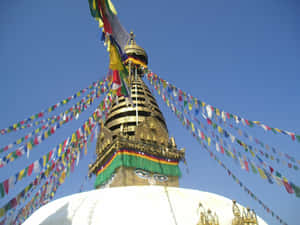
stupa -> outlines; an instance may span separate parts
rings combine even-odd
[[[216,194],[189,189],[179,188],[180,170],[178,164],[185,159],[185,149],[178,149],[174,138],[169,136],[167,125],[163,115],[154,97],[142,79],[143,75],[142,67],[148,63],[148,57],[144,49],[136,44],[132,33],[124,52],[133,60],[126,60],[126,66],[129,73],[128,83],[131,93],[131,98],[120,97],[114,101],[105,122],[101,124],[101,130],[97,140],[96,151],[97,159],[89,168],[89,175],[96,174],[95,190],[68,196],[49,203],[38,210],[25,221],[24,225],[32,225],[36,224],[47,225],[74,225],[115,225],[119,224],[138,225],[217,225],[266,225],[264,221],[256,215],[254,211],[244,207],[229,199]]]

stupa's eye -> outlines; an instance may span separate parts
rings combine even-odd
[[[136,169],[135,172],[135,174],[139,177],[143,179],[148,179],[150,176],[149,172],[146,171],[141,169]]]
[[[164,175],[158,174],[154,174],[153,177],[154,179],[160,182],[164,182],[168,180],[168,177]]]

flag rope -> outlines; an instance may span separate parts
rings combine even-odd
[[[14,124],[0,130],[0,134],[4,135],[9,133],[13,131],[17,131],[21,129],[25,129],[25,128],[34,126],[39,124],[39,122],[35,123],[29,123],[31,122],[41,118],[48,114],[52,112],[61,106],[64,105],[68,104],[71,100],[76,98],[80,96],[86,92],[86,91],[94,89],[104,81],[107,79],[105,78],[104,77],[103,81],[99,81],[99,80],[92,83],[89,87],[82,89],[73,95],[57,103],[52,106],[33,115],[28,118],[18,122],[14,123]],[[45,120],[42,121],[45,122]]]
[[[255,195],[244,185],[243,184],[230,170],[226,167],[224,163],[223,163],[218,159],[216,155],[214,155],[212,151],[206,146],[200,138],[201,138],[201,134],[200,137],[196,134],[194,128],[193,130],[191,126],[185,126],[186,129],[190,131],[193,137],[200,143],[203,148],[207,150],[211,157],[213,157],[218,163],[220,165],[228,172],[228,174],[232,176],[232,177],[244,190],[246,192],[255,200],[269,213],[271,213],[272,217],[274,217],[282,224],[287,225],[287,223],[285,222],[277,215],[265,204]],[[175,113],[176,117],[182,122],[183,121],[179,119],[183,117],[181,117],[173,111],[169,104],[165,101],[160,92],[156,89],[158,93],[159,97],[160,95],[164,101],[171,110],[171,111]],[[147,77],[151,84],[151,76],[149,79],[147,75]]]

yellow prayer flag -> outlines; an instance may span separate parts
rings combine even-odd
[[[195,128],[193,123],[191,121],[191,127],[193,132],[195,132]]]
[[[71,143],[75,143],[76,141],[76,137],[75,133],[72,134]]]
[[[216,109],[216,115],[219,116],[220,116],[220,111],[217,107]]]
[[[62,148],[62,144],[59,144],[58,155],[58,157],[60,157]]]
[[[190,102],[188,105],[190,111],[192,111],[192,104]]]
[[[251,121],[256,124],[260,124],[260,122],[258,121]]]
[[[63,154],[62,157],[62,161],[65,166],[65,161],[64,160],[65,154]]]
[[[43,167],[45,167],[46,163],[47,157],[45,154],[43,157]]]
[[[274,128],[277,132],[281,133],[282,131],[280,129],[276,128]]]
[[[45,176],[48,177],[49,175],[50,169],[48,167],[47,170],[45,172]]]
[[[99,18],[98,17],[99,27],[100,28],[104,27],[104,25],[103,21]]]
[[[91,132],[89,127],[88,122],[85,123],[86,127],[85,125],[85,130],[89,136]]]
[[[257,168],[258,170],[260,175],[263,179],[267,179],[267,177],[263,170],[258,167]]]
[[[10,159],[12,157],[13,153],[12,151],[11,153],[9,153],[6,157],[6,159]]]
[[[5,212],[5,209],[4,208],[0,208],[0,218],[4,216]]]
[[[64,170],[61,174],[60,179],[59,177],[59,182],[61,185],[64,181],[66,176],[66,172]]]
[[[253,158],[254,156],[255,158],[255,155],[253,151],[251,149],[250,152]]]
[[[122,71],[124,69],[123,66],[123,65],[120,58],[118,51],[114,45],[111,45],[110,50],[110,63],[109,68],[112,70],[117,70]]]
[[[27,145],[27,149],[30,150],[32,149],[32,145],[31,142],[28,142]]]
[[[16,142],[16,144],[20,144],[22,141],[21,137],[20,140],[19,138]]]
[[[205,102],[202,102],[202,107],[204,107],[206,105]]]
[[[85,144],[85,149],[84,154],[87,155],[87,149],[88,151],[87,146],[87,141]]]
[[[45,131],[44,134],[44,138],[47,139],[48,137],[48,131]]]
[[[21,170],[19,173],[18,180],[21,180],[23,177],[25,170],[26,169]]]
[[[111,11],[114,15],[117,15],[117,12],[112,2],[110,1],[112,0],[108,0],[108,6]]]
[[[209,137],[207,137],[208,146],[210,146],[211,142],[211,138]]]
[[[218,128],[218,132],[222,134],[223,130],[219,125]]]

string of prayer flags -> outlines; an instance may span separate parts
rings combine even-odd
[[[230,139],[232,143],[237,143],[238,145],[243,147],[246,153],[250,153],[253,157],[256,157],[256,154],[254,154],[259,152],[259,153],[268,159],[274,160],[275,158],[272,154],[261,151],[263,150],[258,151],[255,147],[252,146],[247,144],[241,140],[239,139],[230,132],[226,130],[209,119],[203,114],[202,113],[202,117],[207,121],[207,124],[211,126],[215,129],[222,135],[223,135],[227,138],[231,138]],[[294,168],[294,170],[298,170],[299,169],[297,165],[293,165],[293,163],[289,163],[286,165],[290,168]],[[275,161],[278,163],[281,161],[278,159]],[[292,157],[287,158],[291,160],[292,160]],[[197,121],[200,125],[201,125],[201,122]],[[284,156],[282,155],[284,154],[280,154],[280,157]],[[287,154],[283,155],[286,156],[287,156]],[[294,162],[296,161],[294,160],[293,160]]]
[[[14,178],[16,178],[15,182],[12,182],[15,184],[22,179],[27,176],[31,176],[32,172],[37,173],[44,170],[49,167],[47,163],[52,159],[54,160],[60,157],[61,155],[65,150],[69,144],[71,144],[75,146],[78,145],[79,141],[88,136],[90,136],[88,132],[94,128],[96,123],[100,118],[96,117],[97,120],[94,120],[94,118],[92,114],[86,121],[85,121],[83,125],[74,132],[71,136],[72,137],[71,141],[69,143],[70,137],[66,139],[60,144],[59,144],[53,149],[48,153],[43,156],[38,160],[37,160],[22,170],[1,183],[0,183],[0,197],[4,197],[5,193],[8,194],[8,190],[13,188],[14,187],[9,185],[8,181],[14,180]],[[97,112],[101,110],[98,108],[94,111],[93,115],[96,112],[98,116],[102,114]],[[2,192],[1,190],[5,190],[5,192]]]
[[[106,78],[104,78],[103,81],[97,81],[93,82],[90,86],[81,90],[77,92],[73,95],[55,104],[47,109],[33,115],[28,118],[18,122],[6,128],[4,128],[0,130],[0,134],[4,135],[13,131],[17,131],[21,129],[26,129],[24,128],[30,127],[34,125],[38,125],[39,123],[36,124],[32,122],[43,117],[47,114],[51,113],[52,112],[61,106],[68,104],[71,100],[76,98],[80,96],[89,90],[92,90],[102,85]]]
[[[68,173],[67,170],[73,172],[72,167],[75,161],[78,162],[79,158],[79,154],[73,150],[68,151],[64,152],[65,157],[61,157],[57,160],[53,170],[53,174],[48,178],[46,182],[34,196],[25,206],[20,209],[18,214],[15,219],[15,222],[21,223],[28,218],[30,214],[31,214],[38,208],[49,202],[54,196],[58,188],[63,184]],[[29,198],[32,191],[26,195],[26,198]],[[97,126],[93,126],[91,129],[92,131]],[[67,159],[67,162],[62,160]],[[84,142],[84,139],[81,140]]]
[[[184,110],[181,113],[178,109],[176,113],[176,109],[172,103],[173,107],[169,104],[168,106],[175,114],[183,124],[185,126],[190,130],[193,135],[194,136],[199,137],[199,140],[203,140],[206,141],[209,146],[211,145],[211,140],[215,141],[216,145],[216,150],[220,152],[220,150],[222,154],[226,153],[226,155],[234,159],[240,158],[239,159],[241,167],[241,168],[247,170],[249,173],[249,165],[246,157],[243,159],[234,155],[233,153],[225,148],[222,143],[220,144],[217,143],[223,141],[218,135],[214,134],[212,138],[208,136],[199,128],[197,128],[198,134],[198,136],[195,131],[195,126],[192,121],[191,121],[182,114],[184,114],[188,115],[190,111]],[[251,164],[259,173],[262,178],[267,180],[268,182],[272,184],[273,182],[272,177],[272,173],[274,170],[273,168],[269,166],[258,157],[255,157],[261,160],[261,164],[265,167],[269,169],[270,168],[271,173],[269,173],[265,168],[261,168],[258,166],[255,167],[254,163]],[[160,92],[159,91],[161,87],[162,86],[157,86],[156,89],[159,94],[162,98],[165,103],[166,103],[167,98],[165,94],[168,91],[164,89]],[[225,133],[223,129],[219,126],[217,126],[219,134],[220,133],[221,134]],[[244,143],[238,140],[237,143],[245,148],[246,146]],[[284,178],[286,184],[289,184],[289,180],[288,182],[286,178]],[[203,113],[203,118],[207,119],[205,115]],[[169,98],[169,102],[172,101]],[[276,171],[274,172],[278,173],[280,172]],[[290,184],[289,187],[293,187]],[[289,191],[290,189],[285,188]],[[152,85],[154,85],[153,83],[152,81]],[[217,139],[216,141],[213,139]],[[292,193],[290,192],[288,191],[288,193]],[[229,138],[229,133],[228,136]]]
[[[210,151],[208,147],[204,144],[203,140],[206,140],[208,144],[208,146],[210,146],[209,142],[207,140],[207,137],[205,137],[204,133],[200,131],[198,135],[196,134],[195,130],[191,129],[191,126],[186,126],[186,127],[191,133],[194,138],[196,138],[199,143],[207,150],[211,157],[215,159],[218,163],[218,164],[222,166],[231,177],[241,186],[246,192],[248,194],[256,201],[269,213],[274,217],[282,224],[287,224],[277,215],[268,207],[253,193],[230,171],[214,154],[212,151]],[[183,123],[183,125],[188,124],[189,120],[184,118],[182,115],[182,113],[177,110],[176,109],[173,104],[169,104],[171,105],[169,106],[179,120],[182,121],[186,120],[187,121]]]
[[[80,101],[79,109],[77,111],[75,106],[75,111],[69,113],[72,113],[69,115],[64,113],[64,117],[61,117],[61,120],[57,122],[57,123],[50,127],[41,134],[38,135],[33,138],[30,138],[27,142],[27,143],[21,146],[16,150],[1,158],[0,159],[0,168],[3,167],[9,163],[14,161],[24,155],[29,153],[32,149],[38,145],[50,136],[54,134],[58,128],[60,128],[65,124],[73,119],[74,115],[77,115],[77,117],[91,106],[94,101],[95,95],[97,93],[93,93],[95,94],[89,98],[88,97],[86,101]]]
[[[262,128],[266,131],[271,131],[276,134],[278,133],[290,136],[293,141],[297,140],[300,144],[300,135],[298,135],[293,132],[286,131],[282,129],[276,128],[266,125],[263,123],[259,121],[254,121],[246,119],[234,114],[226,112],[223,110],[217,108],[210,105],[212,111],[217,117],[221,117],[224,121],[231,119],[232,120],[238,124],[240,123],[244,125],[245,126],[252,127],[257,126]],[[195,101],[200,107],[204,107],[209,104],[205,103],[205,102],[200,100],[181,90],[158,76],[158,75],[148,71],[147,78],[149,79],[153,79],[154,82],[157,82],[161,84],[166,83],[169,88],[170,89],[177,93],[180,97],[179,96],[179,101],[185,100],[190,102],[190,103],[195,105]]]
[[[72,145],[72,143],[67,141],[67,145],[65,145],[66,141],[63,141],[66,149],[63,153],[61,157],[58,157],[57,152],[50,151],[46,156],[47,157],[43,156],[39,162],[43,164],[43,159],[50,160],[51,165],[47,165],[44,170],[42,170],[38,176],[15,197],[10,200],[4,207],[0,208],[0,218],[6,214],[9,210],[14,209],[28,198],[35,188],[41,184],[43,180],[48,178],[52,179],[53,175],[49,174],[54,171],[54,177],[58,177],[61,185],[64,181],[63,176],[61,172],[70,170],[70,167],[73,167],[75,160],[79,160],[79,154],[73,148],[77,149],[78,152],[78,147]],[[82,144],[88,136],[87,134],[82,136],[80,140],[77,140]],[[93,130],[96,124],[94,120],[90,126],[90,129]],[[45,184],[48,185],[48,180]],[[42,202],[44,200],[39,200]],[[42,189],[45,186],[43,185]],[[43,198],[43,195],[40,197]],[[69,138],[65,139],[68,140]],[[79,150],[82,151],[82,149]]]
[[[277,154],[277,156],[281,158],[284,157],[282,160],[284,163],[284,159],[287,160],[291,161],[291,165],[287,164],[289,168],[293,168],[296,170],[300,169],[298,167],[298,166],[292,164],[297,163],[300,165],[300,160],[295,159],[295,157],[289,155],[289,154],[279,151],[278,148],[276,148],[264,143],[256,137],[249,135],[247,132],[243,131],[235,126],[231,124],[225,122],[221,123],[231,128],[232,128],[238,132],[239,136],[240,136],[249,140],[249,141],[254,143],[260,147],[264,148],[267,151],[269,151],[269,153],[259,150],[259,151],[261,154],[261,155],[274,161],[274,160],[278,163],[280,163],[280,160],[273,155],[272,153]]]
[[[246,152],[250,152],[253,156],[253,151],[258,152],[263,156],[268,159],[275,161],[276,158],[276,163],[281,163],[286,166],[295,170],[299,170],[299,167],[294,163],[298,163],[300,166],[300,160],[297,160],[293,157],[287,154],[275,149],[275,148],[263,143],[263,142],[254,137],[254,138],[250,135],[248,135],[245,131],[243,132],[238,128],[235,129],[239,131],[239,136],[243,136],[253,142],[253,141],[261,147],[264,147],[269,153],[258,150],[254,147],[250,145],[246,145],[244,142],[240,142],[238,138],[231,134],[227,131],[222,129],[221,127],[214,123],[212,119],[210,119],[210,111],[207,112],[207,118],[204,114],[208,109],[213,111],[213,107],[206,105],[206,106],[201,114],[205,119],[209,125],[210,125],[215,129],[222,135],[223,135],[227,138],[230,138],[232,142],[238,142],[239,145],[243,146]],[[172,94],[172,88],[163,80],[158,83],[153,75],[146,76],[151,83],[160,94],[160,87],[165,91],[167,96],[173,101]],[[199,116],[199,110],[195,109],[195,117]],[[168,101],[163,94],[163,99],[168,105]],[[190,99],[194,98],[192,96],[187,95],[185,98]],[[185,96],[185,95],[182,91],[178,94]],[[287,158],[290,162],[288,163],[284,162]],[[197,108],[197,101],[195,101],[195,108]],[[277,154],[277,157],[273,156],[272,153]],[[222,124],[228,125],[227,121]],[[195,121],[199,122],[196,118],[192,118],[196,120]],[[185,105],[178,104],[182,107]],[[174,102],[178,103],[181,101],[176,101]],[[230,125],[231,129],[234,126]],[[159,84],[162,83],[163,87]],[[270,149],[273,151],[270,153]],[[218,113],[218,110],[215,111]],[[182,109],[183,111],[186,109]],[[225,115],[223,112],[223,116]],[[221,116],[220,112],[219,113]]]

